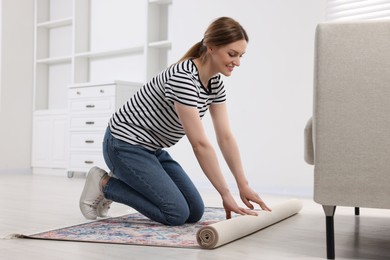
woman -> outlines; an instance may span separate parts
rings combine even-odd
[[[220,74],[230,76],[234,68],[240,65],[240,59],[245,52],[248,40],[247,33],[239,23],[229,17],[221,17],[210,24],[202,40],[193,46],[178,63],[172,65],[153,78],[145,85],[122,107],[111,118],[103,141],[103,152],[106,163],[114,176],[96,167],[92,168],[88,174],[84,189],[80,199],[80,210],[88,220],[106,216],[107,212],[112,201],[128,205],[151,219],[166,225],[179,225],[200,221],[204,211],[204,206],[201,196],[183,169],[163,148],[172,146],[186,134],[193,149],[195,155],[203,171],[221,196],[227,219],[231,217],[231,213],[255,215],[252,202],[259,204],[263,210],[270,210],[255,191],[251,189],[245,176],[240,157],[239,150],[229,125],[224,85]],[[238,186],[241,198],[248,209],[238,206],[229,190],[221,171],[215,151],[207,137],[201,119],[208,109],[210,111],[219,147],[229,168],[234,176]]]

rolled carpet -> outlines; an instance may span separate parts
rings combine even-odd
[[[272,208],[272,212],[264,211],[259,211],[257,216],[243,215],[202,227],[198,230],[196,235],[199,246],[206,249],[213,249],[253,233],[271,225],[281,221],[299,212],[302,208],[302,202],[296,199],[292,199],[274,206]]]

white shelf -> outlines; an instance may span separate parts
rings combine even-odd
[[[123,55],[129,55],[139,53],[143,53],[144,51],[144,47],[143,45],[141,46],[137,46],[120,49],[110,50],[95,51],[79,53],[75,54],[75,57],[88,58],[98,58],[114,56]]]
[[[171,42],[167,40],[162,41],[150,42],[148,45],[148,47],[155,48],[163,48],[170,49],[171,47]]]
[[[66,63],[70,63],[72,61],[72,57],[70,56],[64,56],[62,57],[57,57],[41,59],[37,60],[37,64],[55,64]]]
[[[71,17],[67,18],[66,18],[50,21],[42,22],[37,24],[37,28],[43,28],[48,29],[61,27],[65,26],[69,26],[72,25],[73,21],[73,18]]]

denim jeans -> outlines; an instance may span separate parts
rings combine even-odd
[[[193,223],[200,220],[204,211],[204,205],[201,197],[198,191],[188,176],[180,165],[172,159],[168,152],[162,149],[151,151],[137,145],[131,145],[112,136],[108,127],[103,142],[103,153],[105,161],[108,167],[114,174],[116,178],[110,178],[103,190],[104,196],[108,199],[130,206],[142,214],[151,219],[166,225],[181,225],[185,223]]]

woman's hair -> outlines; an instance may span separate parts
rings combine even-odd
[[[206,57],[207,51],[207,46],[223,46],[234,42],[240,40],[246,40],[248,43],[249,39],[245,30],[238,22],[231,18],[227,17],[220,17],[211,23],[207,29],[202,40],[191,47],[179,61],[179,62],[187,59],[194,58],[201,58],[202,62],[204,62]]]

